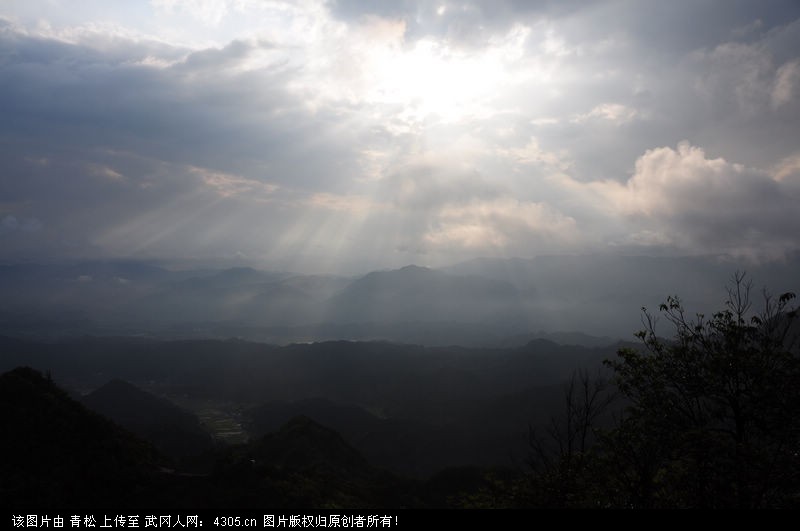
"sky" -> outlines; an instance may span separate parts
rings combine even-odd
[[[544,254],[731,255],[761,262],[777,260],[800,246],[800,3],[793,0],[589,1],[505,0],[455,2],[338,0],[150,0],[5,0],[0,3],[0,263],[120,258],[177,264],[247,265],[304,272],[354,272],[412,264],[442,266],[477,257],[530,257]]]

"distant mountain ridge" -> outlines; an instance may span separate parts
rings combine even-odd
[[[457,322],[479,322],[503,320],[523,312],[521,295],[510,283],[476,276],[455,275],[418,266],[407,266],[397,270],[370,273],[354,281],[331,299],[330,320],[342,322],[400,322],[446,320]]]
[[[700,311],[715,309],[727,280],[736,269],[747,269],[758,287],[764,286],[773,292],[800,291],[800,255],[791,255],[783,262],[752,264],[745,260],[718,256],[668,257],[586,255],[582,256],[540,256],[530,259],[477,259],[436,269],[413,265],[351,277],[262,271],[245,266],[219,270],[174,271],[144,263],[115,261],[60,265],[0,265],[0,288],[5,304],[0,313],[0,333],[52,337],[89,333],[100,335],[153,335],[161,337],[238,337],[278,343],[339,339],[368,340],[381,339],[436,345],[460,344],[467,346],[508,345],[539,329],[544,335],[572,331],[599,337],[628,338],[640,327],[640,307],[656,308],[669,295],[680,295],[688,305]]]

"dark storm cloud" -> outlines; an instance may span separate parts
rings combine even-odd
[[[37,145],[40,150],[95,147],[128,150],[166,161],[212,167],[225,171],[244,173],[250,177],[300,186],[322,187],[338,185],[325,179],[325,165],[345,150],[337,148],[335,139],[327,138],[325,143],[316,142],[319,157],[306,157],[300,150],[301,145],[315,145],[315,138],[329,134],[329,128],[336,124],[324,112],[310,118],[299,100],[286,92],[289,71],[278,64],[247,71],[229,71],[230,66],[237,64],[254,50],[266,48],[263,44],[235,42],[220,50],[212,49],[195,52],[172,65],[159,67],[147,64],[148,52],[131,41],[128,55],[110,54],[87,46],[15,35],[4,37],[0,45],[6,52],[0,89],[0,109],[6,118],[0,126],[0,131],[23,142],[27,139]]]
[[[261,246],[276,235],[262,232],[265,225],[278,232],[284,223],[256,201],[283,188],[319,191],[342,188],[341,173],[356,167],[346,147],[351,131],[341,130],[336,118],[323,111],[311,116],[300,99],[286,91],[287,72],[280,60],[251,70],[235,68],[257,52],[272,49],[266,43],[236,41],[223,48],[191,52],[146,44],[132,41],[98,49],[82,43],[25,35],[7,27],[0,37],[0,130],[3,171],[0,175],[0,212],[8,227],[28,227],[24,219],[43,219],[45,229],[27,239],[4,230],[3,255],[97,255],[114,248],[119,252],[141,250],[159,242],[162,252],[182,252],[164,239],[209,247],[226,241],[219,227],[239,234],[233,240],[257,240]],[[237,196],[247,197],[251,203],[236,204]]]
[[[249,56],[255,51],[261,49],[269,49],[273,46],[267,42],[247,42],[239,40],[234,40],[224,47],[220,49],[211,48],[190,53],[183,61],[182,64],[176,66],[176,70],[180,70],[182,66],[187,70],[193,72],[205,72],[212,75],[215,71],[223,70],[227,67],[235,67],[239,65],[241,61]]]

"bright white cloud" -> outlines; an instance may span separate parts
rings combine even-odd
[[[542,203],[523,202],[507,197],[503,197],[488,201],[475,201],[465,205],[447,205],[438,212],[431,224],[431,228],[424,236],[424,242],[434,248],[458,252],[475,251],[482,253],[507,255],[510,248],[520,248],[521,240],[528,239],[525,248],[537,248],[541,253],[553,248],[554,243],[561,247],[570,247],[578,241],[578,232],[575,220]]]
[[[774,174],[748,168],[721,158],[708,158],[704,150],[683,141],[676,149],[665,147],[649,150],[637,160],[633,176],[624,183],[610,181],[580,185],[597,192],[597,198],[631,222],[631,232],[620,237],[619,243],[672,246],[692,252],[724,252],[757,256],[774,256],[791,244],[800,226],[793,213],[800,199],[800,187],[786,178],[789,174],[789,162]]]
[[[188,172],[200,178],[201,182],[212,190],[221,197],[229,198],[236,197],[240,198],[245,197],[251,201],[264,201],[269,199],[278,188],[276,185],[227,173],[210,170],[203,168],[189,167]]]
[[[613,123],[622,124],[630,121],[636,118],[639,113],[634,109],[625,105],[614,103],[605,103],[595,106],[592,110],[587,113],[576,116],[573,120],[578,123],[582,123],[593,119],[606,120]]]
[[[774,108],[779,108],[787,104],[800,98],[800,61],[795,60],[787,63],[781,66],[776,73],[775,80],[771,95],[772,99],[772,104]]]

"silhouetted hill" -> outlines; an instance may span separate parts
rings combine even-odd
[[[393,418],[380,418],[355,405],[339,404],[320,398],[290,402],[270,402],[251,409],[248,413],[250,433],[257,436],[277,430],[295,416],[304,415],[338,432],[372,464],[406,477],[427,478],[446,467],[453,467],[469,464],[485,466],[503,465],[508,466],[524,461],[528,447],[527,426],[547,425],[554,413],[560,411],[563,401],[563,389],[560,383],[534,387],[517,392],[465,397],[463,393],[456,398],[447,397],[447,390],[434,397],[427,395],[408,397],[406,408],[410,411],[428,409],[424,414],[428,421],[407,417]]]
[[[279,468],[288,468],[298,470],[312,470],[332,474],[361,474],[370,469],[367,461],[354,449],[346,443],[339,433],[323,426],[304,416],[299,416],[292,419],[280,428],[277,432],[264,435],[252,448],[253,456]]]
[[[248,413],[250,420],[248,428],[251,432],[259,436],[274,431],[294,417],[306,416],[323,425],[333,428],[349,441],[356,441],[371,431],[380,419],[358,406],[338,404],[323,398],[316,397],[292,402],[269,402],[251,409]]]
[[[500,343],[500,346],[514,347],[528,344],[528,343],[537,339],[545,339],[564,346],[580,346],[592,348],[605,347],[618,343],[621,340],[606,336],[595,336],[578,332],[547,332],[541,331],[537,333],[520,334],[504,338]]]
[[[355,404],[388,417],[411,418],[436,422],[448,416],[442,410],[450,403],[468,403],[566,380],[574,369],[599,365],[602,360],[615,355],[614,347],[599,349],[563,346],[544,340],[536,340],[523,347],[507,349],[430,348],[392,343],[339,341],[278,347],[243,341],[161,341],[139,338],[81,338],[51,343],[36,342],[0,337],[0,369],[26,364],[58,374],[61,381],[76,389],[95,388],[114,378],[135,381],[152,380],[169,383],[173,392],[192,394],[199,397],[258,403],[273,401],[294,401],[320,397],[342,404]]]
[[[470,464],[484,466],[509,466],[525,457],[528,423],[543,424],[561,407],[561,386],[576,368],[600,368],[602,359],[614,357],[614,347],[596,349],[563,346],[541,339],[514,349],[431,348],[378,342],[360,343],[342,341],[279,347],[241,341],[162,341],[126,338],[85,338],[49,344],[0,338],[0,363],[27,364],[58,374],[61,381],[76,389],[94,388],[113,378],[169,385],[170,393],[188,396],[232,409],[224,404],[268,404],[254,432],[255,436],[271,431],[301,413],[338,432],[371,463],[408,476],[425,478],[444,467]]]
[[[220,492],[223,497],[234,497],[237,504],[253,499],[254,493],[259,496],[254,501],[263,503],[264,495],[277,506],[291,508],[359,508],[398,507],[414,505],[419,484],[401,479],[385,471],[373,467],[336,432],[317,423],[306,417],[300,416],[292,419],[275,432],[267,434],[243,448],[232,449],[226,460],[220,463],[215,475],[222,483]]]
[[[434,321],[468,322],[495,321],[517,317],[524,314],[522,298],[515,288],[506,282],[471,276],[454,275],[418,266],[407,266],[398,270],[374,272],[354,281],[331,299],[329,320],[340,322],[411,322]]]
[[[243,445],[215,449],[215,464],[209,473],[188,473],[164,467],[153,447],[75,401],[42,374],[30,368],[18,368],[0,376],[0,453],[0,490],[2,504],[18,513],[28,510],[95,510],[99,507],[191,509],[342,509],[445,506],[487,484],[481,469],[473,468],[468,472],[444,472],[428,483],[403,479],[374,466],[336,432],[304,416],[294,417],[274,431]],[[143,401],[142,392],[123,382],[112,382],[94,396],[126,402],[129,395]]]
[[[17,368],[0,376],[0,455],[0,472],[3,503],[19,507],[87,507],[115,503],[124,499],[132,503],[148,498],[145,486],[157,468],[157,457],[152,447],[76,402],[41,373],[29,368]]]
[[[370,463],[403,476],[424,478],[452,463],[472,462],[459,448],[454,449],[452,431],[427,423],[409,419],[381,419],[354,405],[337,404],[321,398],[290,402],[271,402],[251,409],[248,413],[250,420],[247,428],[257,436],[277,430],[285,423],[298,416],[308,417],[319,423],[336,431],[345,440],[367,458]]]
[[[204,430],[195,416],[169,401],[146,392],[125,381],[115,379],[82,398],[82,402],[89,408],[109,418],[144,439],[150,442],[162,453],[170,456],[177,457],[196,455],[213,448],[213,440],[210,434]]]

